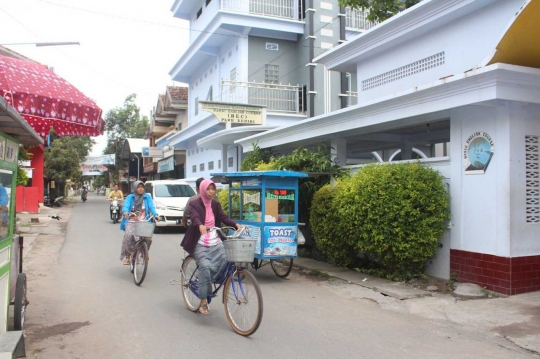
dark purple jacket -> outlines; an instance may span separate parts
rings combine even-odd
[[[189,201],[191,225],[188,228],[181,244],[185,251],[192,255],[201,236],[199,228],[200,225],[204,225],[206,216],[206,211],[201,198]],[[220,227],[222,223],[226,224],[227,226],[236,227],[236,223],[227,216],[224,212],[219,201],[215,199],[212,199],[212,209],[214,214],[216,227]],[[224,240],[223,236],[218,232],[219,236]]]

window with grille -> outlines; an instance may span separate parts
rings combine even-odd
[[[278,84],[279,78],[279,65],[267,64],[265,64],[265,83],[274,84]]]
[[[526,223],[540,223],[540,153],[539,149],[540,143],[540,136],[525,136],[525,165],[526,169],[525,173],[526,189]]]
[[[221,169],[221,160],[218,160],[218,169]]]
[[[214,161],[210,161],[212,162],[208,162],[208,170],[213,170],[214,168]]]
[[[384,85],[428,70],[441,65],[445,63],[445,52],[441,52],[436,54],[401,67],[376,76],[362,81],[362,91],[364,91]]]
[[[194,165],[192,167],[192,172],[195,173],[196,173],[197,167],[198,166]]]
[[[234,163],[234,159],[233,157],[229,157],[228,160],[228,167],[233,167]]]
[[[197,96],[195,99],[195,116],[199,115],[198,114],[198,109],[199,99]]]
[[[203,162],[202,164],[199,165],[199,168],[201,172],[205,170],[205,166]]]

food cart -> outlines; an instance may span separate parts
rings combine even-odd
[[[256,239],[255,259],[252,264],[253,268],[258,269],[269,262],[275,274],[283,278],[288,276],[293,266],[293,260],[298,254],[297,248],[299,231],[298,226],[298,199],[299,195],[298,180],[308,176],[304,173],[285,171],[250,171],[242,172],[212,173],[213,178],[224,179],[229,184],[228,211],[229,217],[235,221],[249,227],[249,233],[243,237]]]
[[[14,354],[19,357],[24,355],[24,341],[22,333],[27,302],[26,297],[26,276],[22,271],[22,250],[23,238],[14,233],[15,215],[15,202],[19,146],[23,144],[29,146],[44,144],[43,140],[20,115],[17,111],[6,102],[4,98],[0,97],[0,302],[4,309],[0,311],[0,357]],[[13,327],[14,331],[8,332],[9,305],[14,304],[14,320]]]

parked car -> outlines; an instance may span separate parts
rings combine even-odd
[[[181,221],[183,217],[185,207],[189,198],[196,194],[192,187],[188,183],[176,180],[155,180],[145,182],[145,191],[152,196],[156,210],[160,216],[160,221],[156,223],[156,232],[162,227],[175,226],[173,227],[181,226]]]

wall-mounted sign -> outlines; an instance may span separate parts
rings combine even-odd
[[[485,132],[474,132],[466,141],[463,152],[465,165],[465,174],[484,174],[494,154],[494,143],[491,137]]]
[[[200,101],[202,111],[212,112],[220,122],[227,123],[237,123],[255,125],[263,125],[263,107],[261,106],[241,105],[224,103],[210,102],[206,102]]]
[[[158,173],[160,173],[172,171],[174,170],[174,157],[168,157],[168,158],[161,160],[158,163]]]
[[[159,147],[142,147],[142,157],[162,158],[164,157],[163,152],[163,148]]]

